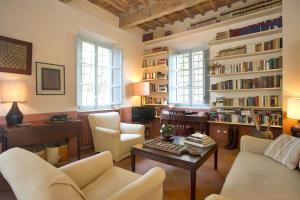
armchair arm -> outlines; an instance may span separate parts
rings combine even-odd
[[[139,134],[144,135],[145,127],[144,125],[138,124],[121,123],[120,123],[120,128],[122,133],[128,134],[132,133],[130,134]]]
[[[107,152],[100,153],[95,155],[75,162],[62,167],[59,169],[61,170],[66,174],[77,184],[79,188],[83,188],[84,187],[96,179],[103,174],[106,170],[110,169],[113,165],[112,156],[110,152],[106,151]]]
[[[241,137],[240,144],[240,149],[241,151],[245,151],[258,154],[264,154],[264,152],[267,147],[272,141],[272,140],[258,138],[250,136],[245,135]]]
[[[96,127],[95,129],[96,133],[103,134],[105,134],[109,136],[115,137],[119,137],[120,135],[120,131],[110,129],[101,127]]]
[[[160,192],[161,192],[160,196],[162,197],[162,192],[163,192],[162,188],[163,182],[165,178],[165,174],[164,170],[158,167],[154,167],[141,177],[135,181],[131,183],[109,198],[109,200],[124,200],[122,199],[138,200],[149,194],[154,190],[160,187],[161,187]]]
[[[214,194],[208,196],[204,199],[207,200],[233,200],[231,199],[220,195]]]

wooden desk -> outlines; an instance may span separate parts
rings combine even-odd
[[[187,127],[191,127],[193,132],[197,132],[196,131],[208,134],[208,125],[207,120],[208,122],[208,116],[206,115],[200,116],[202,115],[192,114],[188,114],[183,111],[165,111],[160,114],[160,119],[161,125],[166,123],[174,125],[175,127],[179,129],[179,133],[181,131],[187,130]]]
[[[24,147],[36,144],[46,143],[55,141],[66,140],[68,143],[70,138],[75,137],[77,138],[77,158],[80,159],[80,143],[82,132],[82,121],[78,120],[73,120],[75,121],[56,123],[46,123],[43,121],[35,122],[34,121],[30,127],[8,127],[4,126],[0,132],[2,143],[2,150],[4,151],[9,148],[18,147]]]

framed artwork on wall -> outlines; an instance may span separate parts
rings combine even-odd
[[[39,95],[65,95],[65,66],[61,65],[45,63],[40,62],[36,62],[36,94]]]
[[[16,73],[21,74],[31,75],[32,61],[32,43],[27,42],[2,36],[0,36],[0,72]]]

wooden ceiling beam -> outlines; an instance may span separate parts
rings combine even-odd
[[[206,15],[205,14],[205,13],[200,5],[196,5],[195,7],[202,16]]]
[[[184,13],[186,13],[189,17],[193,18],[193,16],[187,9],[183,9]]]
[[[228,8],[232,7],[231,6],[231,1],[229,0],[224,0]]]
[[[144,7],[136,12],[123,14],[120,18],[120,27],[123,28],[129,28],[148,21],[176,12],[196,5],[200,3],[207,2],[207,0],[184,0],[186,1],[178,0],[162,0]]]
[[[139,0],[137,1],[144,5],[145,5],[149,4],[144,0]]]
[[[216,6],[212,0],[208,0],[209,3],[211,7],[214,11],[217,11],[217,7]]]
[[[122,12],[127,12],[127,9],[123,8],[125,7],[122,7],[119,5],[113,0],[102,0],[108,3],[114,7],[115,8],[121,11]]]

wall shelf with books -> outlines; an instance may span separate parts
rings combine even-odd
[[[255,126],[255,124],[239,123],[228,122],[218,121],[208,121],[208,123],[223,124],[234,125],[249,126]],[[272,125],[269,127],[274,128],[282,128],[282,126],[276,125]],[[262,125],[260,126],[265,127],[267,126],[262,124]]]
[[[215,40],[209,42],[209,45],[213,45],[222,44],[226,43],[239,41],[253,38],[267,36],[271,35],[276,34],[282,33],[282,28],[278,28],[276,29],[272,29],[255,33],[244,35],[234,37],[230,37],[225,39]]]
[[[244,91],[252,91],[267,90],[282,90],[281,86],[280,88],[261,88],[245,89],[236,89],[220,90],[209,90],[209,92],[229,92]]]
[[[282,51],[281,47],[280,49],[267,50],[258,52],[243,54],[234,55],[230,56],[216,57],[212,59],[209,60],[211,61],[217,61],[230,59],[241,58],[255,56],[262,55],[266,55],[274,53],[278,53],[282,52]]]
[[[273,109],[277,110],[281,110],[283,108],[281,107],[263,107],[247,106],[212,106],[214,105],[210,106],[210,108],[215,109],[247,109],[262,110],[273,110]]]
[[[143,41],[144,45],[150,45],[178,38],[180,37],[180,38],[197,34],[204,31],[215,29],[238,23],[257,18],[264,16],[282,12],[282,6],[278,6],[270,8],[263,10],[261,10],[257,12],[229,19],[215,23],[197,28],[192,29],[185,31],[177,33],[175,33],[171,35],[158,38],[144,42]]]
[[[165,56],[168,55],[168,51],[164,50],[162,51],[161,51],[150,53],[146,53],[144,54],[144,58],[147,58],[160,56],[165,55]]]
[[[158,66],[147,67],[143,68],[144,72],[151,72],[162,71],[166,72],[164,71],[168,71],[168,66],[166,65],[156,65]]]
[[[264,73],[280,72],[282,72],[282,69],[274,69],[270,70],[265,70],[251,71],[245,72],[231,73],[221,74],[207,75],[211,77],[226,76],[238,75],[249,74]]]

